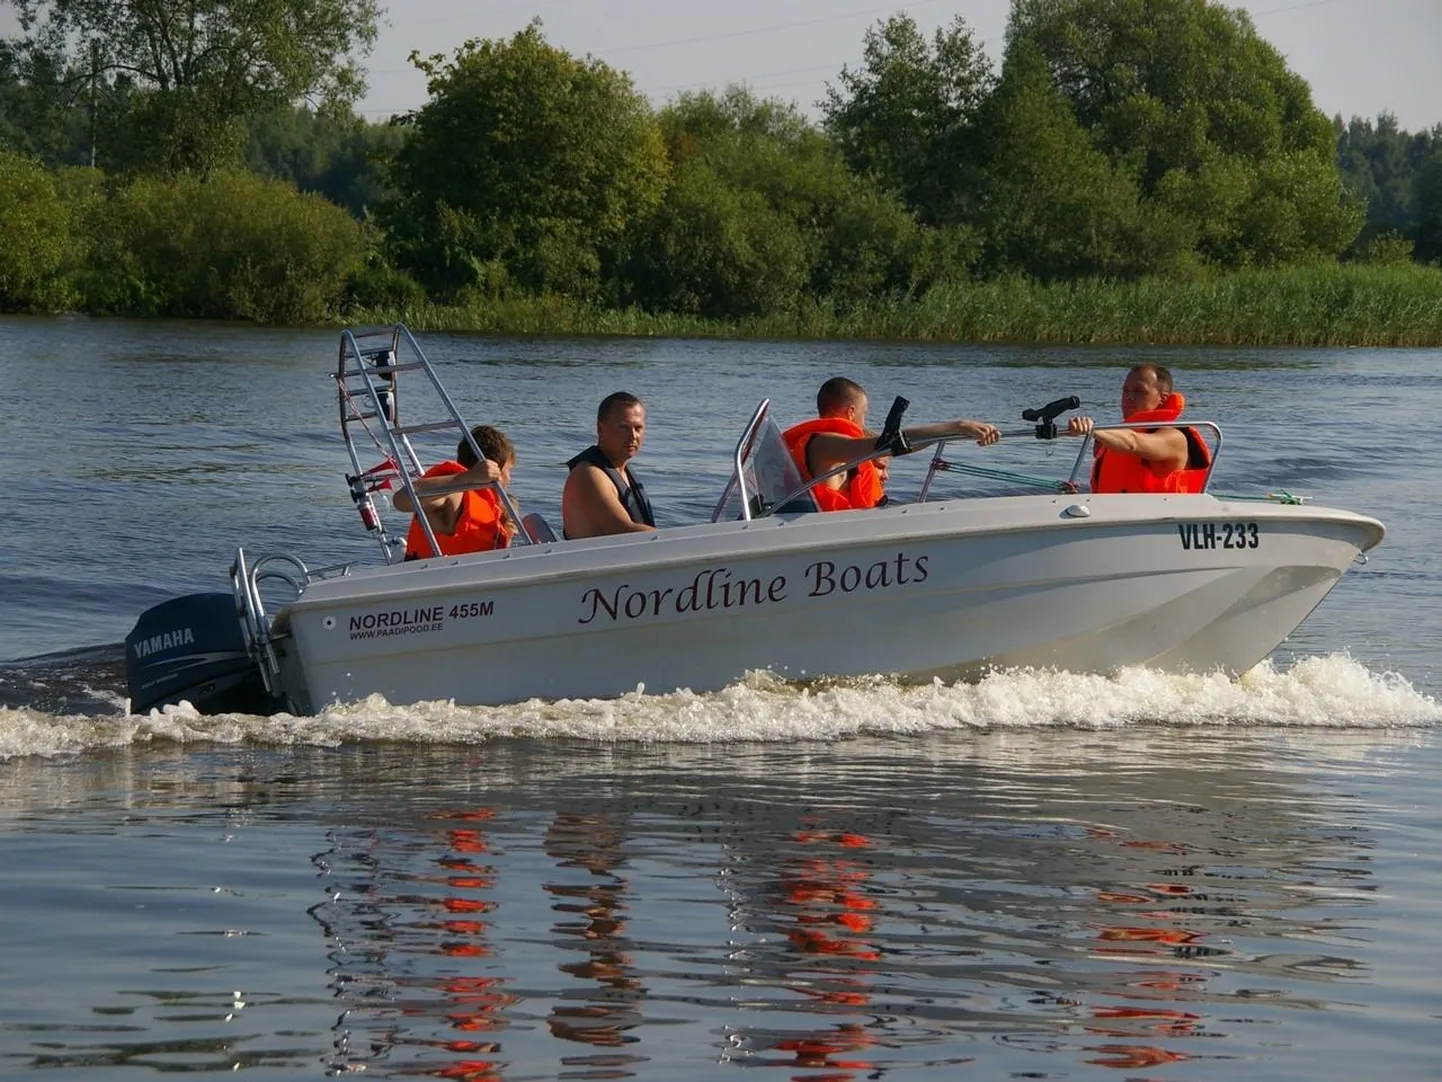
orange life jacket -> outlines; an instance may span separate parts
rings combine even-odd
[[[1174,470],[1151,463],[1132,453],[1114,450],[1095,444],[1091,483],[1092,493],[1198,493],[1203,491],[1211,464],[1211,451],[1195,427],[1183,427],[1182,431],[1188,443],[1188,460],[1185,467]],[[1174,392],[1166,396],[1156,409],[1135,412],[1124,419],[1129,423],[1176,422],[1185,408],[1184,395]]]
[[[820,485],[810,489],[821,511],[873,508],[879,506],[885,496],[881,479],[873,463],[869,461],[861,463],[850,472],[843,487],[835,489]],[[867,435],[859,425],[840,417],[821,417],[794,426],[783,432],[783,439],[805,482],[810,482],[814,477],[807,460],[807,448],[812,436],[823,432],[834,433],[851,437],[862,437]]]
[[[494,489],[470,489],[462,493],[462,505],[453,531],[449,534],[433,530],[442,554],[449,556],[508,547],[514,528],[506,520],[500,499]],[[425,559],[433,556],[418,514],[412,519],[407,536],[406,559]],[[424,472],[423,478],[455,475],[465,472],[465,467],[453,460],[440,463]]]

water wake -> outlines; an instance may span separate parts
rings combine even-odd
[[[1442,704],[1396,673],[1375,673],[1343,653],[1302,659],[1284,671],[1267,661],[1235,681],[1219,675],[1170,675],[1139,668],[1104,677],[1043,670],[999,671],[976,683],[909,686],[878,678],[797,685],[760,672],[716,693],[631,694],[610,700],[534,700],[498,707],[464,707],[444,700],[396,708],[378,697],[332,707],[314,717],[230,715],[203,716],[186,704],[143,716],[117,715],[60,715],[26,707],[0,707],[0,757],[60,755],[153,742],[326,746],[371,741],[468,744],[508,737],[683,743],[821,741],[864,735],[913,734],[964,730],[1115,729],[1140,726],[1375,729],[1425,727],[1442,723]]]

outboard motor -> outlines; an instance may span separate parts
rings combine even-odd
[[[248,654],[232,594],[216,592],[182,596],[153,607],[142,614],[125,641],[126,672],[132,712],[140,715],[160,706],[188,701],[203,714],[234,713],[270,714],[283,709],[283,703],[267,692],[259,667]]]

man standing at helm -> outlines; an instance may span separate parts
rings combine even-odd
[[[597,443],[568,461],[569,473],[562,492],[562,518],[565,537],[572,540],[633,532],[649,532],[655,529],[654,514],[645,490],[628,465],[640,449],[645,434],[645,406],[638,397],[625,392],[617,392],[605,398],[597,409]]]
[[[1202,492],[1211,463],[1210,449],[1195,428],[1184,426],[1095,430],[1091,417],[1079,416],[1069,419],[1068,435],[1092,435],[1096,447],[1090,487],[1094,493],[1155,493]],[[1173,390],[1173,377],[1166,367],[1146,362],[1129,370],[1123,385],[1121,401],[1122,420],[1130,423],[1177,422],[1185,408],[1185,398]]]

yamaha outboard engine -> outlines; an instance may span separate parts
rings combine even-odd
[[[166,601],[144,612],[125,641],[126,669],[132,713],[141,714],[160,706],[188,701],[203,714],[234,713],[270,714],[284,708],[282,703],[267,692],[259,667],[248,655],[232,593],[191,594]]]

